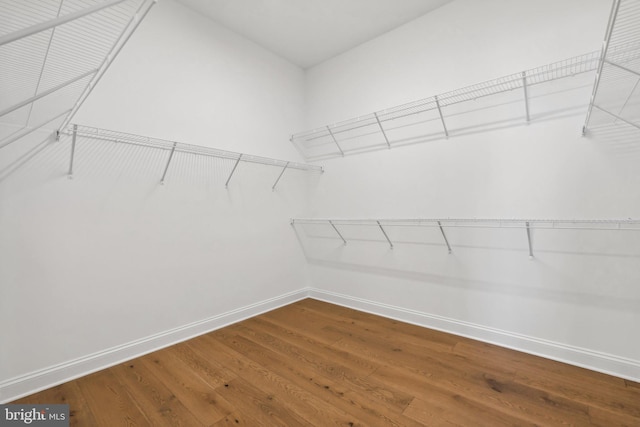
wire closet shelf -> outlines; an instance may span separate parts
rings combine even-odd
[[[439,122],[438,138],[449,138],[451,130],[447,125],[447,108],[459,104],[514,91],[521,93],[522,116],[528,123],[531,119],[529,108],[531,87],[582,74],[595,71],[600,61],[600,52],[596,51],[560,61],[458,89],[329,125],[311,130],[293,134],[290,140],[308,160],[343,156],[349,152],[357,152],[364,150],[391,148],[394,144],[393,132],[405,126],[410,117],[432,112],[431,120]],[[624,63],[640,58],[640,53],[625,45],[620,45],[611,50]],[[348,150],[345,145],[356,140],[365,141],[356,148]],[[415,118],[409,125],[414,125],[419,120]]]
[[[640,0],[614,0],[606,30],[589,105],[583,129],[583,135],[586,135],[590,127],[624,124],[640,130]],[[594,120],[593,113],[598,111],[598,119]]]
[[[153,149],[166,151],[168,155],[160,183],[163,184],[175,153],[182,153],[233,160],[235,163],[224,185],[228,185],[240,162],[253,163],[282,168],[281,172],[272,188],[274,189],[287,169],[293,169],[315,173],[323,173],[323,168],[319,166],[259,156],[196,145],[139,135],[75,124],[71,124],[60,133],[71,138],[71,155],[69,171],[69,177],[73,175],[74,154],[77,141],[81,139],[104,141],[116,143],[121,143]]]
[[[520,229],[525,230],[528,244],[529,256],[533,258],[533,244],[531,233],[533,229],[562,230],[589,230],[612,231],[640,231],[640,220],[630,219],[504,219],[492,218],[488,219],[466,218],[431,218],[379,219],[309,218],[291,218],[291,225],[301,224],[324,225],[332,228],[338,238],[346,245],[348,241],[338,227],[347,226],[366,226],[378,228],[392,249],[394,245],[387,232],[387,227],[430,227],[439,229],[449,253],[453,252],[445,230],[447,228],[497,228]]]
[[[39,129],[60,130],[66,126],[157,0],[43,0],[35,1],[13,0],[1,0],[0,8],[0,149]]]

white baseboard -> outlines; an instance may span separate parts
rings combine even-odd
[[[0,383],[0,403],[6,403],[65,382],[72,380],[143,355],[212,331],[308,297],[309,288],[299,290],[230,311],[196,322],[169,330],[96,353],[7,380]]]
[[[625,358],[559,343],[527,336],[444,317],[318,289],[305,288],[231,311],[112,348],[4,381],[0,383],[0,403],[6,403],[48,388],[89,374],[232,324],[308,297],[417,325],[489,343],[627,379],[640,383],[640,361]]]
[[[485,342],[581,367],[630,380],[640,383],[640,361],[537,338],[435,315],[327,291],[312,288],[309,292],[309,297],[323,301],[347,307],[377,315]]]

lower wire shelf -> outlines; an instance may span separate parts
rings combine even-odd
[[[339,227],[350,226],[368,226],[378,228],[392,250],[395,245],[386,230],[390,227],[431,227],[439,229],[448,252],[452,254],[452,247],[445,231],[446,228],[489,228],[522,229],[526,231],[529,255],[533,259],[533,251],[532,230],[536,229],[557,230],[589,230],[612,231],[640,231],[640,220],[630,219],[506,219],[492,218],[488,219],[468,218],[437,218],[373,219],[315,218],[291,218],[291,225],[306,224],[325,225],[331,228],[346,246],[347,240]]]

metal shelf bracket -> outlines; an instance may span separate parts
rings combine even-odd
[[[161,185],[164,185],[164,183],[168,169],[176,149],[177,144],[175,141],[171,150],[161,179],[160,182]],[[75,124],[74,127],[76,126]]]
[[[389,238],[386,232],[380,222],[381,221],[376,221],[376,222],[383,234],[389,244],[391,249],[393,249],[393,244]]]
[[[528,244],[529,254],[529,258],[532,259],[534,258],[532,247],[532,241],[531,236],[530,223],[528,222],[526,222],[526,229]]]
[[[340,232],[335,225],[334,225],[332,220],[328,220],[329,223],[338,235],[342,240],[344,245],[348,244],[347,243],[347,242],[343,236]]]
[[[447,238],[444,230],[442,226],[441,221],[437,221],[437,223],[442,235],[448,250],[448,253],[451,254],[452,252],[452,250]]]
[[[70,164],[68,174],[68,178],[71,179],[73,178],[73,167],[75,150],[77,134],[77,125],[74,125],[73,128],[72,141],[70,157]]]
[[[288,167],[290,162],[287,162],[282,170],[279,175],[272,187],[272,191],[275,191],[275,188],[283,175]]]

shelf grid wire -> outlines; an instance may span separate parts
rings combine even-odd
[[[640,57],[640,0],[614,0],[601,54],[601,62],[598,69],[588,110],[583,129],[585,136],[589,129],[600,126],[621,125],[630,126],[640,130]],[[592,120],[595,112],[598,116],[598,120]]]
[[[7,133],[18,135],[41,126],[57,130],[70,119],[153,4],[156,0],[40,0],[36,2],[20,0],[0,0],[0,127],[4,138]],[[64,111],[68,114],[59,117]]]
[[[457,104],[512,91],[523,90],[526,82],[527,87],[541,84],[598,70],[602,52],[596,51],[589,53],[484,82],[361,116],[292,135],[291,140],[305,158],[314,160],[340,156],[347,152],[356,152],[362,149],[374,149],[391,148],[394,141],[387,136],[389,132],[402,128],[428,122],[438,122],[441,118],[444,126],[446,115],[442,116],[442,111],[452,105]],[[622,0],[620,9],[625,17],[623,23],[616,22],[618,30],[613,32],[612,40],[607,53],[607,59],[636,73],[640,72],[640,0]],[[349,146],[350,141],[361,141],[360,146],[354,149]],[[640,97],[640,89],[634,87],[631,96]],[[635,106],[640,102],[635,99],[631,101],[627,100],[628,105]],[[420,115],[420,121],[415,118],[412,123],[410,117]],[[442,137],[449,134],[445,128]]]
[[[259,164],[319,173],[323,171],[321,166],[276,159],[224,150],[203,146],[172,141],[168,140],[133,134],[110,130],[103,129],[80,125],[69,125],[61,134],[68,136],[73,135],[74,126],[77,126],[76,131],[77,137],[89,140],[98,140],[118,143],[122,143],[162,150],[169,152],[173,151],[178,153],[182,153],[212,157],[237,161],[239,158],[242,162]]]
[[[630,219],[511,219],[503,218],[443,218],[369,219],[319,218],[291,218],[291,224],[320,224],[329,225],[376,226],[380,224],[384,226],[399,227],[414,227],[418,226],[439,228],[441,226],[447,228],[451,227],[460,228],[518,228],[572,230],[634,231],[640,231],[640,220]]]

